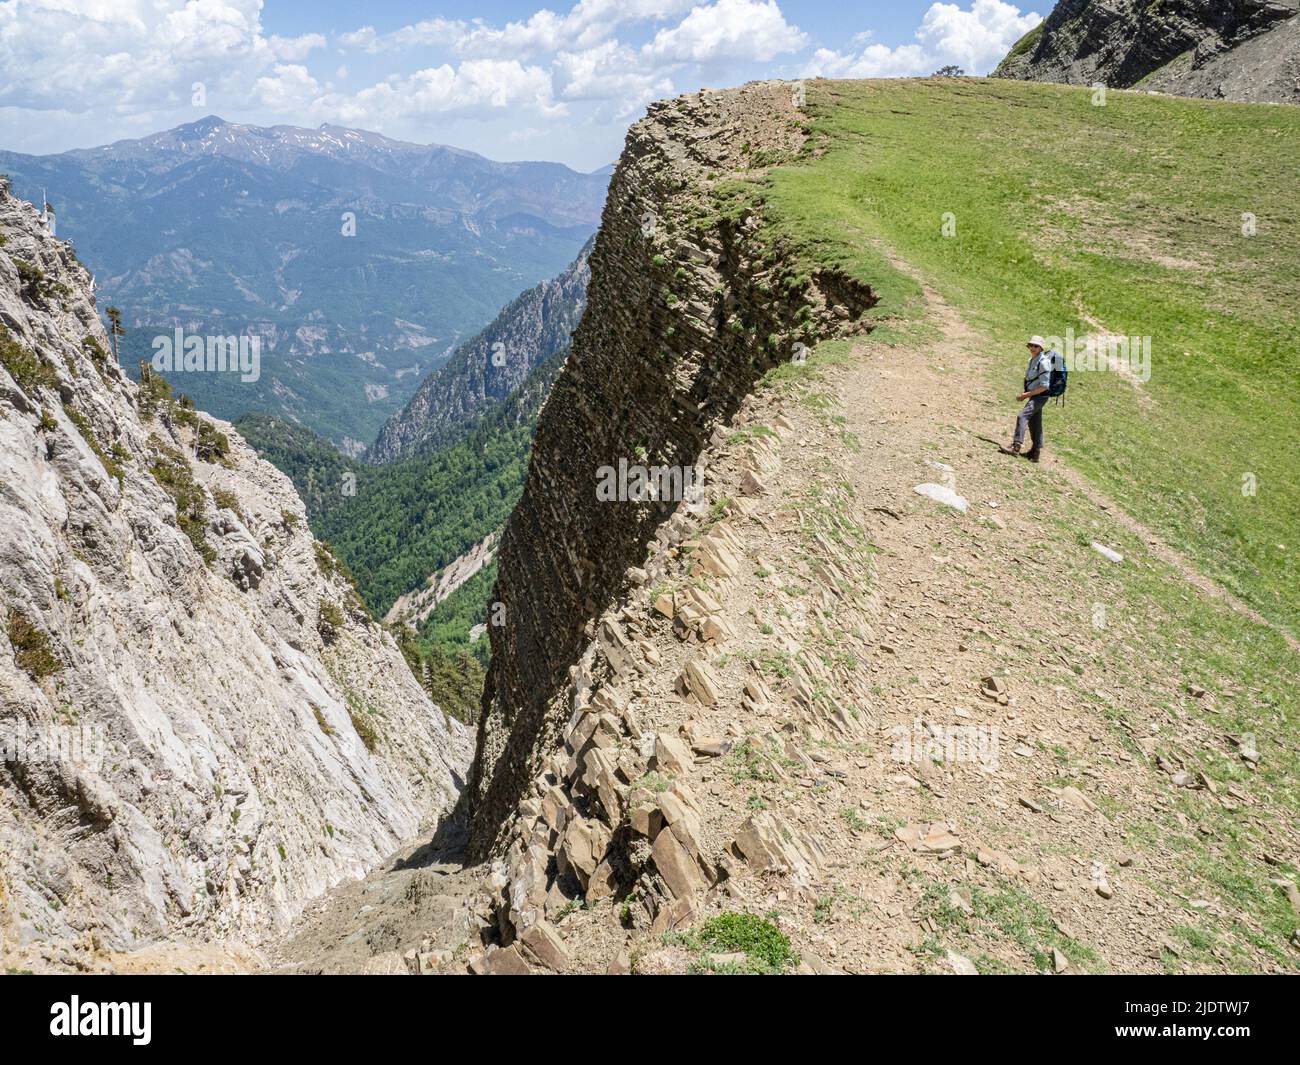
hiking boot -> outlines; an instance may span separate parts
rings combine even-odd
[[[1014,456],[1021,454],[1021,444],[1014,442],[1008,446],[999,445],[999,451],[1004,454]]]
[[[1036,463],[1040,463],[1041,452],[1039,449],[1035,449],[1023,454],[1022,456],[1032,462]]]

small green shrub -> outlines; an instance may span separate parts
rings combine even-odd
[[[789,939],[771,922],[754,914],[729,912],[709,919],[696,930],[692,938],[704,948],[722,953],[743,952],[747,958],[749,972],[765,975],[780,975],[799,964],[799,955],[793,951]]]
[[[15,340],[4,326],[0,324],[0,362],[24,393],[31,395],[41,388],[53,389],[57,387],[59,379],[54,367],[44,361],[34,352],[30,352]]]
[[[170,416],[174,423],[190,428],[196,432],[200,431],[201,423],[198,414],[194,410],[178,405],[171,409]]]
[[[318,568],[324,576],[332,576],[337,569],[337,560],[326,543],[318,540],[314,542],[314,551]]]
[[[20,610],[11,606],[7,615],[7,635],[14,650],[16,663],[35,681],[53,675],[65,667],[54,652],[46,635]]]
[[[172,387],[161,375],[154,371],[147,360],[140,360],[140,382],[137,394],[137,404],[142,417],[153,416],[164,410],[170,409],[173,404]]]
[[[216,488],[212,493],[214,501],[217,507],[234,511],[238,514],[240,507],[238,497],[232,492],[226,489]]]
[[[229,438],[208,421],[200,420],[194,446],[196,456],[205,462],[227,464],[230,448]]]
[[[31,303],[44,306],[53,297],[65,298],[71,292],[65,284],[49,279],[39,267],[25,260],[13,259],[18,274],[21,294]]]
[[[345,621],[342,611],[338,605],[330,601],[322,601],[319,610],[317,629],[323,640],[328,644],[334,642],[344,627]]]
[[[86,335],[81,342],[83,347],[95,365],[102,368],[109,363],[109,354],[94,336]]]
[[[158,453],[148,467],[155,480],[172,498],[176,505],[178,526],[188,537],[205,562],[210,563],[216,559],[216,552],[206,539],[206,497],[201,487],[195,483],[190,465],[183,454],[165,444],[154,434],[148,440]]]

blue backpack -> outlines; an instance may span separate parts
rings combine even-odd
[[[1067,389],[1068,373],[1064,357],[1052,351],[1052,366],[1047,394],[1049,398],[1056,397],[1063,399]]]

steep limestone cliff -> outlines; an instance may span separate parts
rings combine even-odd
[[[367,457],[374,463],[396,462],[457,441],[528,382],[534,371],[567,346],[585,306],[591,242],[563,273],[532,288],[507,305],[489,326],[457,350],[446,364],[428,376],[407,406],[384,425]]]
[[[598,501],[601,470],[625,462],[680,470],[694,466],[711,438],[735,413],[762,372],[799,354],[797,344],[866,328],[861,315],[874,301],[873,293],[839,275],[799,276],[760,235],[762,227],[753,205],[731,198],[727,180],[794,157],[806,138],[797,92],[787,83],[756,83],[735,91],[698,93],[652,106],[647,118],[632,127],[614,177],[592,257],[587,311],[574,337],[572,352],[539,420],[525,493],[505,529],[499,555],[498,624],[489,626],[493,652],[469,789],[472,857],[499,853],[506,847],[515,811],[545,759],[557,751],[570,716],[588,706],[608,679],[627,669],[626,635],[595,619],[655,562],[655,533],[679,506],[679,499]]]
[[[1300,3],[1295,0],[1242,0],[1230,4],[1214,0],[1173,0],[1155,5],[1142,0],[1100,3],[1095,0],[1060,0],[1045,22],[1019,42],[994,72],[995,77],[1081,84],[1100,82],[1118,88],[1138,87],[1180,95],[1254,102],[1300,103]]]
[[[0,953],[24,963],[37,953],[84,969],[105,952],[131,950],[161,938],[257,941],[335,883],[365,873],[451,803],[470,752],[467,732],[428,702],[391,639],[365,615],[340,567],[308,531],[303,507],[286,477],[258,458],[232,430],[173,399],[157,377],[138,387],[117,367],[94,306],[91,275],[3,182],[0,189],[0,580],[5,635],[0,647]]]

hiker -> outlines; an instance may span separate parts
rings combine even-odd
[[[1027,343],[1030,356],[1024,379],[1024,391],[1016,397],[1025,404],[1018,416],[1013,440],[1009,448],[1001,448],[1004,454],[1021,455],[1026,429],[1030,434],[1032,447],[1022,456],[1034,462],[1039,462],[1043,443],[1042,413],[1054,386],[1053,369],[1062,359],[1056,352],[1047,350],[1045,338],[1034,334]]]

